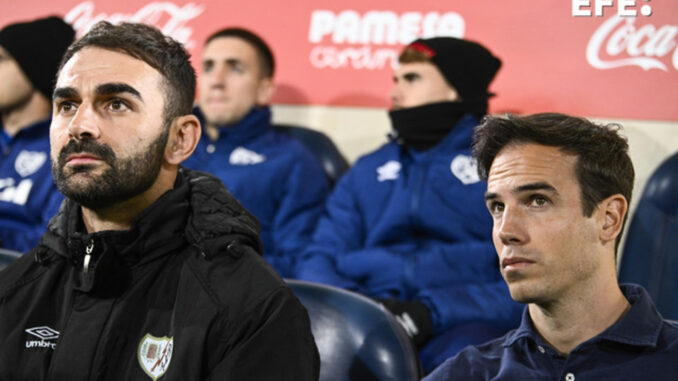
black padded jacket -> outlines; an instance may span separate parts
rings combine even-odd
[[[0,380],[162,380],[166,381],[209,380],[317,380],[319,371],[319,359],[306,310],[259,254],[258,223],[226,190],[219,180],[202,173],[181,169],[174,187],[138,216],[128,231],[106,231],[89,234],[83,233],[80,206],[66,199],[38,246],[0,273]]]

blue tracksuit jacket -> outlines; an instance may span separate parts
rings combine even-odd
[[[12,138],[6,135],[0,125],[0,247],[25,252],[37,245],[41,236],[45,232],[49,219],[56,214],[63,198],[55,186],[51,171],[49,134],[50,118],[21,130]]]
[[[394,142],[387,143],[376,151],[361,158],[339,181],[328,200],[324,216],[320,219],[310,247],[305,251],[297,268],[297,277],[306,280],[320,282],[354,290],[372,297],[422,301],[431,310],[435,334],[441,334],[460,324],[481,321],[504,331],[518,325],[522,307],[511,299],[498,267],[498,259],[491,240],[492,220],[483,202],[487,184],[479,180],[475,162],[470,155],[471,133],[478,120],[470,115],[464,116],[443,141],[427,151],[404,150]]]
[[[262,228],[261,235],[265,259],[284,277],[291,277],[296,259],[307,245],[317,221],[323,210],[326,197],[329,192],[329,183],[319,163],[305,147],[295,139],[272,128],[270,108],[266,107],[253,110],[234,126],[221,127],[218,141],[212,141],[204,132],[194,154],[183,164],[187,167],[211,173],[218,177],[242,204],[259,219]],[[196,108],[195,113],[203,121],[200,111]]]

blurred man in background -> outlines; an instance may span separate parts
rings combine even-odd
[[[34,247],[45,230],[49,219],[57,212],[62,197],[54,184],[49,163],[49,132],[52,90],[57,69],[64,52],[74,38],[74,29],[58,17],[49,17],[33,21],[11,24],[0,30],[0,247],[22,252],[27,251]]]
[[[291,276],[296,259],[308,243],[329,191],[329,184],[320,164],[302,144],[293,138],[274,129],[271,123],[271,111],[268,105],[274,93],[274,58],[270,48],[259,36],[245,29],[229,28],[216,32],[207,39],[202,58],[202,70],[198,85],[198,107],[194,110],[202,123],[204,132],[195,153],[186,161],[185,166],[217,175],[239,201],[259,219],[265,259],[284,277]]]
[[[498,336],[518,324],[521,307],[512,300],[500,276],[491,240],[492,221],[485,212],[483,195],[486,187],[477,174],[475,162],[470,155],[472,129],[487,112],[490,84],[502,62],[480,44],[455,38],[419,39],[407,46],[399,57],[400,66],[394,73],[395,86],[391,95],[393,109],[389,114],[393,128],[392,141],[370,154],[363,156],[335,187],[309,247],[297,269],[298,278],[351,289],[379,300],[398,318],[419,349],[423,366],[426,373],[468,344],[477,344]]]

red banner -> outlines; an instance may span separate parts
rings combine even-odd
[[[499,95],[491,103],[492,112],[510,111],[524,113],[554,111],[594,117],[636,119],[678,120],[678,45],[678,2],[670,0],[547,0],[530,2],[514,0],[436,1],[420,0],[416,4],[383,0],[337,2],[302,0],[293,3],[266,1],[227,3],[218,0],[170,1],[109,1],[55,0],[50,2],[31,0],[14,2],[0,13],[0,25],[50,14],[60,14],[82,34],[97,21],[104,19],[115,21],[128,20],[151,23],[184,43],[193,55],[197,69],[204,39],[215,30],[228,26],[243,26],[261,35],[273,48],[277,62],[276,80],[279,88],[274,103],[388,107],[392,68],[403,45],[420,36],[450,35],[479,41],[501,58],[504,63],[491,89]]]

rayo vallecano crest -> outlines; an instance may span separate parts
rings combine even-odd
[[[169,366],[171,360],[173,349],[173,338],[164,337],[160,338],[155,337],[147,333],[142,339],[138,348],[138,358],[140,365],[146,374],[154,381],[161,377],[166,371]]]

